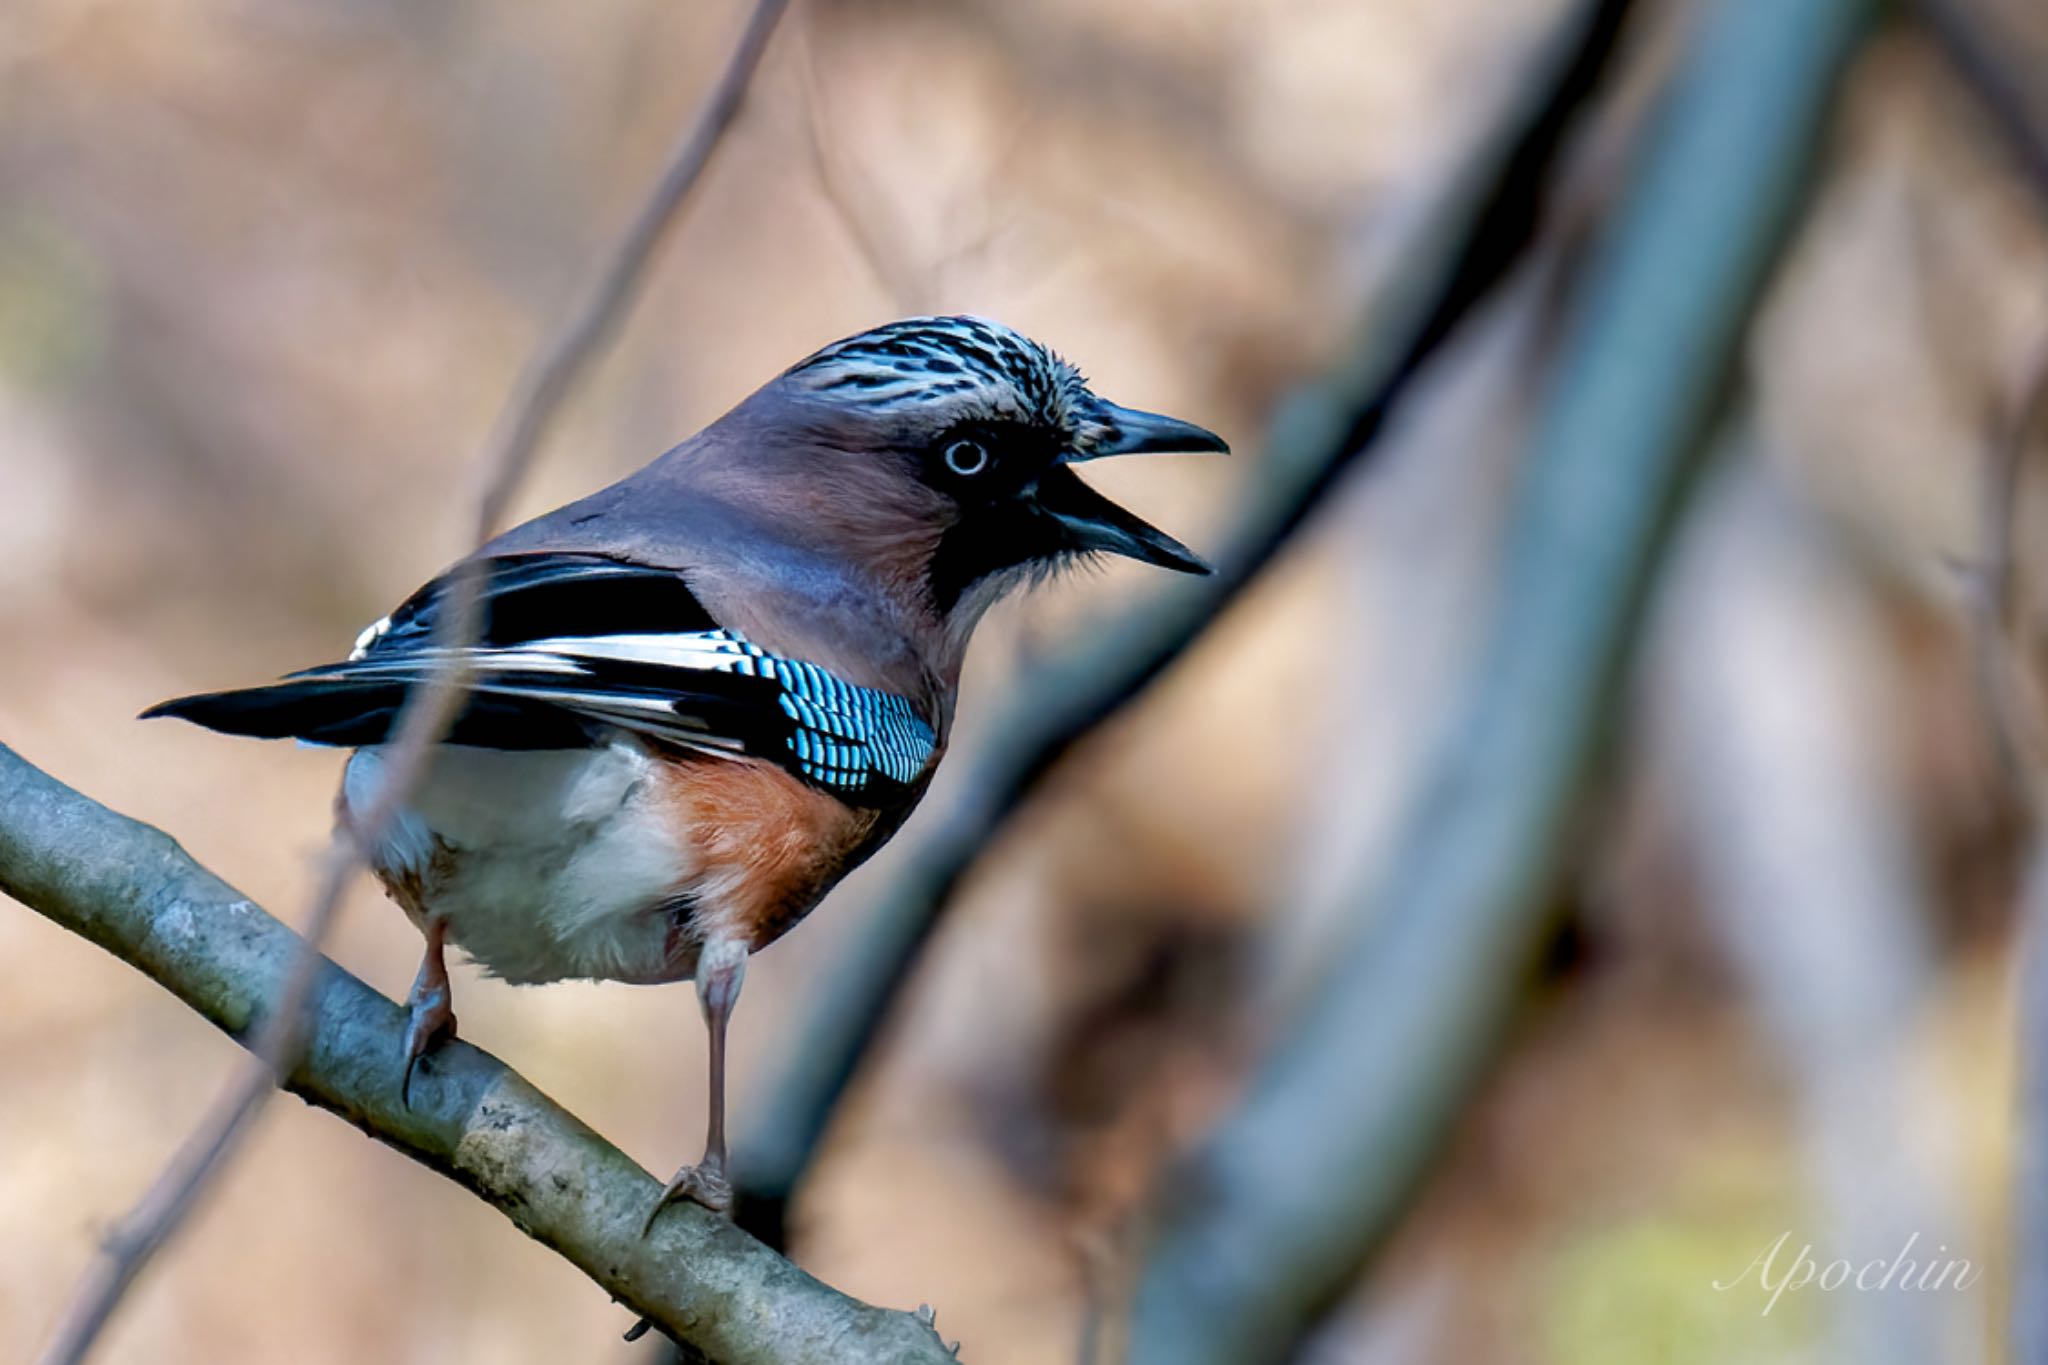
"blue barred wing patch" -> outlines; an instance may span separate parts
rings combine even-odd
[[[935,737],[905,697],[847,684],[812,664],[763,657],[763,672],[783,684],[778,705],[798,726],[791,742],[805,776],[829,786],[863,786],[870,772],[904,784],[914,781],[930,758]]]
[[[899,784],[911,784],[928,764],[935,744],[933,731],[906,697],[846,682],[816,664],[771,654],[733,632],[721,629],[682,637],[610,637],[615,641],[644,640],[649,647],[626,656],[650,663],[657,652],[671,659],[693,656],[689,666],[768,679],[777,684],[777,705],[794,726],[786,746],[801,774],[822,786],[848,792],[859,792],[877,777]],[[596,640],[538,641],[528,649],[560,645],[566,653],[587,653]]]
[[[526,641],[509,649],[481,651],[477,659],[480,686],[487,687],[493,672],[512,671],[532,678],[557,672],[601,678],[623,666],[633,667],[632,686],[609,705],[584,689],[580,700],[593,711],[606,711],[630,726],[636,705],[644,709],[650,691],[661,693],[660,674],[671,674],[679,692],[696,692],[692,679],[713,672],[773,682],[776,705],[790,723],[779,759],[806,779],[843,795],[860,794],[879,782],[908,785],[916,780],[930,760],[936,741],[933,731],[908,698],[847,682],[815,664],[772,654],[732,631],[719,629],[679,633],[557,637]],[[666,736],[694,746],[726,748],[715,735],[694,731]]]

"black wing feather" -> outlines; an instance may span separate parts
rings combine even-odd
[[[478,644],[502,648],[537,639],[572,635],[595,636],[636,632],[677,633],[715,629],[719,626],[679,574],[594,555],[552,553],[487,560]],[[445,576],[423,587],[391,614],[368,653],[398,652],[430,645],[450,588],[451,577]]]
[[[143,718],[177,717],[223,733],[269,739],[296,738],[310,743],[359,748],[385,742],[407,695],[408,683],[387,681],[300,680],[250,688],[188,696],[160,703],[141,713]],[[544,702],[472,694],[450,729],[446,742],[479,747],[535,750],[588,747],[603,727]]]
[[[931,748],[930,728],[901,700],[852,688],[811,665],[771,657],[720,628],[677,573],[584,554],[544,554],[498,559],[485,564],[481,629],[470,693],[447,742],[508,750],[579,748],[604,743],[621,728],[673,746],[767,757],[808,781],[882,805],[902,798]],[[440,655],[435,636],[450,586],[446,576],[423,588],[364,636],[350,660],[298,673],[269,686],[184,697],[153,706],[144,716],[175,716],[227,733],[360,748],[386,741],[411,686],[431,676]],[[633,657],[648,636],[678,638],[680,651],[666,641],[655,659]]]
[[[276,684],[176,698],[143,711],[143,718],[178,717],[224,733],[353,747],[385,742],[412,685],[431,676],[437,631],[451,590],[452,574],[424,586],[366,635],[356,658],[299,672]],[[480,603],[479,646],[500,650],[541,639],[626,633],[685,633],[718,628],[680,574],[589,554],[539,554],[486,561]],[[601,666],[604,693],[622,706],[664,707],[678,727],[740,749],[780,749],[794,727],[776,706],[776,687],[768,679],[707,673],[679,678],[677,671],[608,663]],[[450,730],[449,743],[517,750],[572,748],[600,743],[615,722],[561,705],[562,678],[511,670],[480,680]]]

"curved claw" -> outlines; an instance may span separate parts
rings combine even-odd
[[[410,1089],[419,1059],[418,1054],[409,1054],[406,1060],[401,1079],[401,1108],[411,1110]]]
[[[721,1217],[731,1219],[734,1197],[732,1185],[719,1167],[709,1161],[695,1166],[684,1166],[669,1182],[650,1210],[643,1224],[641,1235],[645,1239],[662,1210],[673,1203],[685,1200],[696,1203]]]
[[[415,994],[409,1004],[410,1013],[405,1038],[406,1061],[401,1081],[401,1103],[407,1110],[411,1108],[410,1089],[421,1058],[438,1044],[456,1036],[456,1022],[449,989],[443,986]]]

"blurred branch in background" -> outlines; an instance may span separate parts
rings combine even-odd
[[[2048,814],[2048,737],[2027,662],[2016,577],[2017,559],[2016,526],[2026,460],[2034,439],[2048,423],[2048,339],[2042,340],[2016,377],[2003,411],[1995,415],[1980,484],[1980,563],[1976,566],[1971,620],[1973,657],[1984,714],[2001,767],[2035,820]]]
[[[2044,725],[2037,671],[2028,665],[2028,623],[2019,617],[2016,530],[2027,458],[2048,427],[2048,340],[2043,340],[2020,373],[1989,441],[1980,497],[1981,543],[1972,626],[1974,657],[1985,716],[2003,766],[2032,821],[2032,845],[2023,886],[2018,976],[2016,1116],[2012,1297],[2010,1345],[2014,1365],[2048,1365],[2048,826],[2048,725]]]
[[[1899,717],[1910,668],[1882,611],[1882,599],[1783,479],[1750,421],[1736,419],[1710,483],[1694,503],[1660,608],[1647,677],[1654,747],[1665,750],[1676,818],[1698,871],[1710,920],[1753,1005],[1766,1046],[1790,1085],[1826,1244],[1875,1254],[1918,1243],[1930,1251],[1962,1243],[1956,1155],[1939,1080],[1916,1052],[1917,1028],[1937,980],[1930,936],[1932,872],[1915,840]],[[1985,1358],[1979,1307],[1957,1297],[1917,1294],[1850,1294],[1828,1301],[1830,1358],[1877,1365]]]
[[[1975,567],[1971,639],[1978,685],[1995,750],[2034,827],[2022,890],[2017,1013],[2013,1259],[2009,1345],[2014,1365],[2048,1365],[2048,826],[2048,722],[2025,644],[2028,623],[2019,619],[2015,542],[2026,457],[2048,423],[2048,340],[2041,342],[2010,387],[2011,396],[1995,416],[1980,484],[1980,561]],[[2033,72],[2013,57],[2012,36],[1983,0],[1917,0],[1917,11],[1948,58],[1982,102],[2037,197],[2048,206],[2048,110]]]
[[[2048,741],[2043,740],[2042,719],[2022,698],[2028,676],[2016,647],[2015,524],[2027,446],[2048,411],[2048,341],[2042,342],[2026,363],[1988,441],[1989,465],[1980,484],[1980,548],[1973,646],[1980,687],[1999,760],[2037,820],[2044,810],[2042,783],[2048,776]],[[2039,85],[2010,58],[2009,39],[1994,12],[1975,0],[1917,0],[1917,10],[1942,51],[1981,101],[2036,195],[2048,205],[2048,112],[2035,97]]]
[[[470,1190],[583,1271],[610,1295],[715,1362],[940,1362],[954,1359],[922,1316],[864,1305],[822,1284],[715,1215],[694,1206],[678,1207],[644,1238],[641,1222],[661,1183],[491,1055],[455,1040],[439,1051],[433,1080],[404,1105],[394,1081],[404,1061],[404,1011],[317,953],[308,1041],[285,1082],[294,1092]],[[305,955],[303,939],[188,857],[168,835],[103,808],[0,747],[0,889],[134,966],[240,1042],[259,1037],[284,1000],[283,984]]]
[[[1916,9],[1939,46],[1982,102],[2038,195],[2048,198],[2048,104],[2040,100],[2041,84],[2010,57],[2010,39],[1993,8],[1980,0],[1916,0]]]
[[[481,567],[473,565],[454,573],[447,610],[436,631],[443,658],[426,681],[411,689],[388,742],[376,799],[345,828],[338,825],[322,864],[298,957],[252,1045],[253,1059],[229,1085],[136,1205],[106,1240],[102,1254],[88,1270],[42,1358],[49,1365],[70,1365],[85,1358],[140,1272],[185,1220],[211,1182],[237,1150],[258,1110],[294,1067],[306,1043],[304,1026],[326,938],[339,911],[344,892],[421,777],[435,746],[459,713],[467,682],[466,648],[480,633]],[[471,544],[479,546],[493,535],[563,400],[617,326],[666,230],[730,126],[788,0],[759,0],[706,103],[668,160],[664,173],[575,309],[532,360],[509,396],[480,462]]]
[[[1183,1365],[1275,1359],[1296,1341],[1388,1236],[1495,1054],[1541,936],[1571,817],[1605,734],[1673,511],[1733,369],[1750,316],[1803,198],[1839,75],[1877,8],[1870,0],[1728,0],[1710,7],[1643,143],[1618,217],[1596,246],[1576,327],[1525,465],[1491,626],[1444,744],[1421,786],[1386,881],[1356,898],[1366,921],[1232,1113],[1178,1171],[1135,1307],[1133,1362]]]
[[[803,76],[803,130],[817,187],[838,218],[860,259],[899,313],[930,313],[934,307],[931,274],[906,258],[898,236],[876,221],[870,207],[860,202],[860,190],[842,162],[837,140],[831,133],[831,114],[825,103],[825,85],[817,64],[819,6],[812,6],[798,32],[803,42],[798,68]]]
[[[2019,931],[2016,1071],[2013,1108],[2015,1127],[2011,1250],[2013,1257],[2008,1343],[2012,1365],[2044,1365],[2048,1360],[2048,842],[2037,825],[2023,885]]]
[[[1372,444],[1425,366],[1511,271],[1534,239],[1559,150],[1615,50],[1629,0],[1596,0],[1578,6],[1498,137],[1489,140],[1416,235],[1416,258],[1378,301],[1354,349],[1335,372],[1284,408],[1269,439],[1249,506],[1216,559],[1217,573],[1156,596],[1083,644],[1036,667],[1018,685],[966,781],[957,786],[943,822],[928,828],[866,931],[835,967],[765,1101],[753,1107],[758,1125],[739,1146],[740,1221],[772,1245],[782,1245],[788,1204],[805,1176],[836,1106],[875,1041],[951,896],[1060,762],[1167,671],[1278,555]]]

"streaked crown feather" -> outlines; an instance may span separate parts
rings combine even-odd
[[[1041,344],[997,322],[969,315],[916,317],[894,322],[829,345],[792,367],[784,377],[812,395],[859,404],[871,410],[911,410],[952,421],[1018,421],[1061,432],[1071,448],[1082,454],[1115,429],[1078,369]]]

